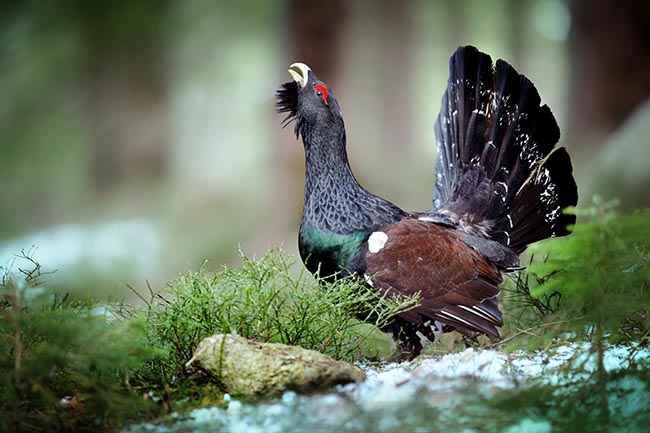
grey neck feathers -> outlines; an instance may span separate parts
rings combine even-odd
[[[341,122],[339,126],[320,129],[303,128],[302,133],[306,156],[306,178],[302,226],[316,228],[326,231],[343,234],[364,231],[371,232],[402,218],[405,212],[389,202],[368,192],[359,184],[351,170],[347,156],[345,131]]]

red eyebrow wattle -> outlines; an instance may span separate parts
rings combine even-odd
[[[326,106],[327,104],[328,106],[328,100],[327,102],[328,95],[328,91],[326,86],[322,84],[317,84],[313,87],[317,90],[320,90],[322,93],[322,98]]]

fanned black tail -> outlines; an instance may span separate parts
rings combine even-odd
[[[562,213],[562,208],[577,204],[577,188],[573,178],[570,157],[564,148],[553,149],[561,136],[557,123],[548,106],[540,106],[540,97],[533,83],[503,60],[498,60],[494,68],[490,56],[470,46],[459,48],[450,59],[450,78],[435,127],[438,147],[437,178],[434,196],[434,212],[458,225],[460,229],[495,240],[520,254],[529,244],[545,238],[569,234],[566,226],[575,222],[575,216]]]

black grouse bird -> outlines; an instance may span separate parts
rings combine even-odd
[[[384,295],[420,293],[420,305],[393,318],[390,329],[410,358],[419,354],[424,341],[434,339],[441,332],[456,330],[466,335],[481,333],[496,337],[503,320],[497,300],[504,273],[517,269],[518,257],[529,244],[550,237],[568,235],[567,226],[575,222],[575,216],[563,213],[562,208],[577,204],[577,189],[572,173],[570,158],[565,148],[555,148],[561,134],[554,117],[547,105],[540,106],[540,97],[533,83],[501,59],[493,65],[491,57],[471,46],[458,48],[450,59],[450,77],[435,126],[438,150],[433,208],[424,212],[407,212],[392,203],[365,190],[354,177],[346,153],[346,137],[342,113],[331,89],[304,64],[292,64],[289,71],[295,81],[283,84],[277,93],[277,112],[288,113],[283,125],[295,120],[295,136],[302,136],[306,158],[306,176],[303,214],[299,234],[299,252],[308,269],[324,277],[359,276]]]

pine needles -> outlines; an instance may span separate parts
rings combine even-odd
[[[545,417],[552,413],[559,431],[574,431],[577,426],[590,431],[607,431],[618,426],[619,421],[612,409],[625,403],[627,396],[619,390],[628,383],[648,383],[650,379],[650,359],[639,358],[637,353],[650,345],[650,209],[640,210],[626,216],[615,212],[616,202],[606,203],[596,197],[592,207],[577,211],[579,222],[570,236],[541,242],[530,249],[533,257],[527,270],[514,279],[515,288],[510,291],[507,301],[521,328],[507,340],[510,349],[523,347],[551,351],[556,347],[570,348],[574,355],[566,361],[564,374],[567,385],[562,387],[541,384],[492,402],[496,405],[504,404],[508,411],[519,410]],[[620,363],[605,362],[605,352],[614,344],[622,344],[628,353]],[[637,425],[647,425],[649,414]],[[644,385],[634,386],[642,390]]]
[[[560,293],[561,299],[556,314],[566,319],[571,319],[571,330],[581,335],[595,331],[617,340],[630,340],[648,337],[650,326],[647,313],[650,309],[650,209],[626,215],[618,214],[611,209],[612,205],[597,200],[594,207],[579,213],[586,221],[576,226],[574,233],[570,236],[537,245],[535,249],[547,256],[547,260],[531,263],[528,272],[544,280],[530,292],[537,299]],[[631,321],[637,324],[631,327]]]

